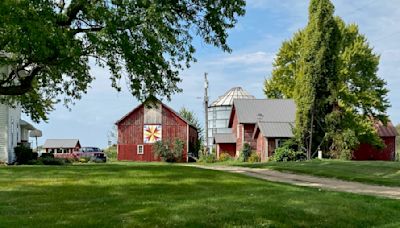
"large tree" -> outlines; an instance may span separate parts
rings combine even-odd
[[[11,104],[20,103],[25,111],[35,120],[45,119],[55,104],[61,101],[68,104],[82,97],[96,76],[89,73],[91,59],[99,66],[108,68],[111,73],[111,85],[119,91],[121,88],[120,79],[124,78],[133,95],[141,101],[157,96],[170,98],[173,93],[181,91],[177,85],[180,80],[179,71],[190,66],[195,50],[193,43],[194,36],[200,37],[204,42],[218,47],[225,51],[231,51],[227,44],[228,30],[236,24],[238,16],[244,15],[245,0],[218,1],[189,0],[171,1],[149,0],[21,0],[1,0],[0,5],[0,66],[11,66],[10,71],[0,76],[0,101]]]
[[[333,6],[327,1],[311,1],[310,12],[310,22],[306,28],[296,33],[292,39],[284,42],[276,57],[271,78],[265,81],[264,93],[271,98],[295,98],[299,108],[297,116],[298,121],[296,127],[301,143],[314,151],[320,146],[324,146],[326,150],[330,150],[335,157],[350,157],[352,150],[361,142],[368,142],[378,146],[383,146],[373,127],[373,121],[388,121],[385,113],[389,103],[387,99],[387,91],[385,81],[378,77],[379,56],[373,52],[364,35],[360,34],[357,26],[353,24],[347,25],[338,17],[333,19]],[[314,132],[312,146],[308,146],[311,138],[310,132]],[[320,19],[318,12],[322,12],[325,16],[325,20]],[[317,9],[317,14],[313,13],[312,9]],[[333,30],[339,33],[332,36]],[[298,122],[301,117],[304,121]],[[327,20],[329,24],[323,23]]]

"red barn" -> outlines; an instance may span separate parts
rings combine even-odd
[[[172,109],[164,104],[160,102],[158,104],[148,107],[143,104],[139,105],[126,115],[119,120],[116,124],[118,128],[118,160],[143,161],[157,161],[161,160],[153,155],[153,143],[159,141],[163,141],[179,139],[184,142],[184,149],[182,159],[182,161],[187,162],[188,160],[188,153],[196,151],[191,151],[198,139],[198,133],[196,128]]]
[[[396,129],[390,121],[386,126],[382,122],[378,121],[375,123],[375,127],[377,130],[379,135],[383,141],[386,146],[382,149],[378,149],[369,144],[365,143],[361,144],[358,149],[353,152],[353,160],[376,160],[391,161],[395,160],[396,143],[396,139],[397,133]]]

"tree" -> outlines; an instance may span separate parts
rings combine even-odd
[[[202,147],[204,138],[203,136],[203,129],[195,113],[194,112],[189,110],[184,107],[182,107],[179,112],[180,115],[185,119],[192,125],[197,128],[198,132],[198,137],[197,141],[195,145],[193,145],[193,148],[189,148],[190,151],[196,154],[194,155],[198,157],[198,153],[201,149],[201,145]]]
[[[312,141],[312,152],[320,146],[331,151],[331,156],[335,157],[350,158],[349,151],[358,146],[360,142],[367,142],[379,147],[383,145],[373,126],[374,121],[387,122],[386,110],[388,106],[386,82],[377,76],[379,57],[373,51],[364,35],[360,34],[357,25],[352,24],[347,25],[338,17],[322,28],[310,27],[318,17],[313,14],[310,6],[310,22],[306,28],[294,34],[292,39],[284,42],[275,60],[272,77],[265,82],[264,93],[271,98],[294,98],[299,106],[298,116],[300,111],[304,120],[301,125],[297,124],[296,127],[304,145],[309,145],[304,138],[310,139],[310,133],[315,132]],[[321,52],[313,45],[324,42],[313,42],[327,40],[333,43],[330,49],[320,45]],[[328,1],[311,1],[316,6],[323,6],[322,2],[326,2],[331,10],[326,11],[318,10],[322,12],[333,12]],[[331,37],[327,31],[336,31],[340,33]],[[329,61],[320,61],[322,56]],[[316,25],[323,25],[318,19]],[[310,72],[316,73],[310,78]],[[315,111],[310,115],[310,110]],[[314,104],[312,110],[310,104]]]
[[[1,102],[14,105],[20,103],[24,111],[37,121],[47,119],[47,114],[53,109],[55,104],[63,101],[67,106],[84,94],[96,76],[89,73],[91,60],[99,66],[108,68],[111,74],[111,85],[119,91],[121,87],[120,80],[124,78],[132,94],[141,101],[152,100],[157,96],[170,98],[172,94],[182,91],[176,85],[180,82],[179,71],[188,67],[195,60],[194,55],[195,49],[192,43],[194,36],[198,36],[207,43],[218,47],[225,51],[230,51],[227,42],[227,30],[234,27],[238,17],[244,15],[245,0],[221,1],[208,1],[192,0],[170,1],[142,0],[137,1],[109,0],[18,0],[1,0],[0,5],[0,66],[11,66],[10,71],[0,75],[0,88]]]
[[[400,124],[398,124],[397,126],[396,124],[396,129],[399,135],[399,136],[396,137],[396,147],[397,151],[400,151]]]
[[[332,107],[332,103],[328,99],[337,80],[337,59],[335,58],[338,52],[338,44],[340,37],[339,30],[333,16],[334,11],[334,7],[329,0],[312,0],[309,9],[309,21],[304,33],[304,40],[301,47],[300,53],[300,66],[295,86],[294,95],[297,106],[295,135],[300,145],[305,146],[307,153],[307,158],[310,159],[313,147],[320,140],[315,136],[321,136],[323,125],[323,121],[318,121],[324,119],[326,114]]]
[[[171,163],[178,162],[182,161],[182,157],[185,143],[181,140],[179,139],[175,139],[173,143],[169,140],[163,141],[158,141],[154,143],[153,150],[154,155],[162,159],[162,161]]]

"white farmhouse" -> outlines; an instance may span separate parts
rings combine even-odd
[[[25,121],[21,119],[21,110],[20,106],[13,107],[7,106],[9,105],[0,104],[0,163],[13,163],[15,160],[14,148],[18,145],[23,144],[29,147],[29,130],[36,130],[32,125]],[[0,73],[4,73],[9,72],[8,67],[0,67]]]

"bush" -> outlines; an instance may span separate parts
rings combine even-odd
[[[182,158],[184,146],[184,142],[180,139],[176,139],[173,144],[169,141],[169,140],[165,142],[161,141],[156,142],[153,147],[153,152],[155,156],[160,157],[162,161],[166,162],[170,162],[170,163],[182,161]]]
[[[257,152],[252,152],[249,158],[248,157],[248,162],[254,163],[259,162],[261,162],[261,158],[258,154]]]
[[[298,161],[305,160],[305,154],[302,152],[298,152],[294,150],[287,145],[285,145],[276,149],[272,159],[274,161],[280,162],[293,161]]]
[[[117,147],[118,146],[115,145],[111,146],[106,149],[105,150],[104,152],[108,159],[112,161],[117,160]]]
[[[52,153],[42,153],[40,157],[43,158],[54,158],[54,154]]]
[[[14,148],[14,152],[16,156],[16,161],[19,165],[24,164],[29,164],[27,163],[31,160],[36,160],[37,158],[37,153],[33,153],[32,149],[29,148],[22,145],[21,145]]]
[[[59,158],[45,157],[43,159],[43,157],[38,160],[40,161],[45,165],[64,165],[68,163],[70,163],[72,162],[68,159]]]
[[[230,161],[228,160],[233,160],[232,156],[231,156],[227,153],[226,152],[222,152],[219,156],[219,157],[218,161],[221,162]]]
[[[203,163],[215,163],[217,160],[215,155],[213,154],[207,154],[205,155],[201,155],[198,161],[198,162]]]
[[[400,150],[397,150],[396,154],[395,157],[396,155],[395,160],[399,162],[400,162]]]
[[[88,163],[91,159],[91,158],[87,156],[83,156],[81,157],[77,160],[81,163]]]
[[[247,162],[250,156],[251,156],[252,150],[250,144],[246,143],[243,146],[243,148],[240,154],[239,159],[239,160],[243,162]]]

